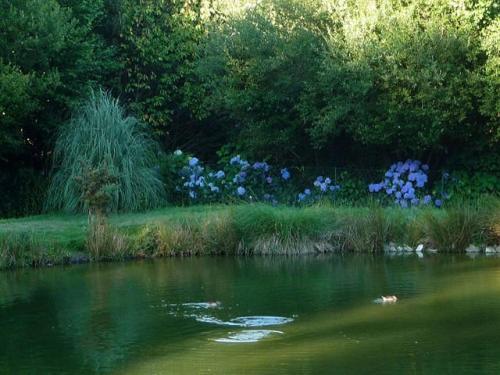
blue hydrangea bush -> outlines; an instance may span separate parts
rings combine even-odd
[[[273,204],[283,203],[305,205],[324,200],[336,200],[341,189],[341,185],[337,184],[329,176],[317,176],[311,183],[309,179],[304,179],[299,183],[293,179],[293,175],[289,168],[276,168],[263,161],[251,162],[237,155],[215,169],[206,166],[197,158],[177,150],[168,159],[170,165],[175,169],[175,173],[169,175],[175,190],[175,200],[187,203],[206,203],[236,201],[240,200],[260,202],[267,202]],[[382,203],[394,204],[403,208],[421,206],[431,206],[441,207],[448,196],[442,192],[438,193],[431,193],[429,186],[429,165],[411,159],[394,163],[386,172],[382,181],[368,185],[368,192],[376,197]],[[298,186],[303,186],[303,191],[298,190]]]
[[[443,199],[434,197],[429,193],[428,185],[429,179],[428,175],[429,171],[429,166],[417,160],[408,160],[404,161],[400,161],[391,165],[385,174],[384,178],[381,182],[369,184],[368,188],[369,192],[383,197],[387,200],[391,201],[396,205],[404,208],[425,205],[434,205],[437,207],[441,207],[443,203]]]
[[[257,162],[251,163],[238,155],[231,158],[228,163],[218,170],[213,170],[203,165],[198,158],[186,155],[179,150],[174,153],[174,157],[183,161],[177,176],[176,190],[189,202],[205,203],[235,200],[262,201],[277,204],[279,199],[283,199],[283,194],[292,176],[290,171],[286,168],[275,170],[266,162]]]
[[[304,191],[298,194],[297,199],[298,203],[311,203],[326,199],[335,199],[336,193],[341,188],[339,184],[334,184],[330,177],[317,176],[312,187],[304,189]]]

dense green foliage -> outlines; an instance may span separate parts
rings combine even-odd
[[[264,1],[252,10],[209,35],[206,58],[200,60],[199,65],[212,74],[203,74],[212,85],[215,96],[214,109],[225,113],[237,126],[232,143],[236,149],[255,155],[302,162],[327,155],[338,162],[345,162],[346,155],[336,155],[336,150],[347,151],[348,155],[366,163],[379,164],[381,159],[363,158],[356,147],[362,146],[366,156],[381,150],[391,156],[414,156],[445,164],[444,156],[458,157],[466,146],[492,155],[499,149],[496,136],[498,129],[498,49],[490,44],[498,34],[498,10],[492,2],[453,4],[446,1],[412,1],[405,5],[398,2],[357,2],[347,7],[338,2]],[[498,171],[498,160],[488,168]],[[346,142],[355,152],[345,149]]]
[[[117,100],[112,99],[109,94],[99,91],[91,96],[71,121],[68,127],[61,132],[54,150],[54,161],[55,169],[48,196],[48,207],[73,212],[88,209],[92,211],[102,211],[108,208],[112,210],[134,210],[155,207],[162,203],[163,195],[163,187],[154,168],[156,162],[155,145],[139,129],[136,119],[132,117],[126,117]],[[106,188],[113,184],[113,189]]]
[[[121,100],[127,110],[142,122],[149,137],[155,138],[167,153],[179,148],[211,162],[237,154],[253,160],[263,160],[290,167],[386,168],[393,160],[418,159],[429,164],[435,172],[445,169],[465,178],[457,183],[466,196],[499,192],[495,186],[500,170],[500,49],[500,9],[494,0],[369,0],[353,1],[327,0],[237,0],[0,0],[0,192],[10,200],[0,203],[0,214],[17,215],[40,211],[58,134],[74,124],[69,118],[93,88],[102,87]]]

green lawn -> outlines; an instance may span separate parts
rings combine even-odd
[[[31,233],[45,243],[70,244],[74,242],[80,242],[84,240],[88,226],[88,219],[87,215],[63,214],[49,214],[11,219],[0,219],[0,235],[16,233]],[[110,216],[110,224],[114,226],[125,230],[130,229],[134,229],[152,223],[167,223],[171,221],[187,219],[195,217],[202,218],[214,213],[229,209],[224,206],[205,206],[183,207],[170,207],[144,212],[132,213],[114,214]]]

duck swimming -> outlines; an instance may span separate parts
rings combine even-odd
[[[398,298],[394,295],[390,295],[392,296],[381,296],[382,303],[383,302],[388,303],[392,303],[397,302]]]

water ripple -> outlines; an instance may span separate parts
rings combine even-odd
[[[249,327],[260,327],[278,325],[286,324],[291,322],[295,319],[286,317],[274,316],[246,316],[234,318],[228,321],[224,321],[220,319],[211,316],[205,315],[200,315],[192,314],[187,316],[195,318],[195,319],[200,322],[221,325],[226,326]]]
[[[239,332],[233,332],[229,333],[227,337],[215,339],[214,341],[222,343],[252,343],[257,342],[269,336],[276,334],[283,334],[283,331],[271,330],[243,330]]]

